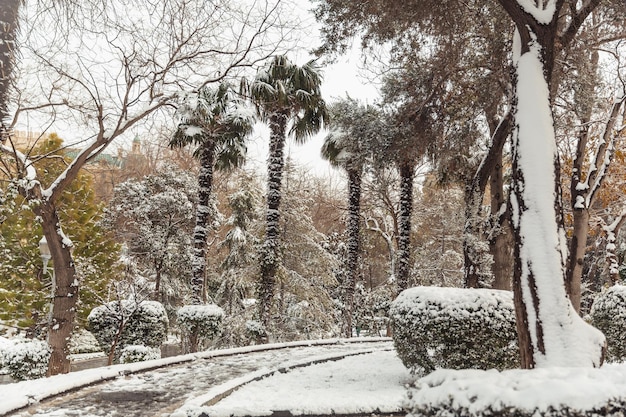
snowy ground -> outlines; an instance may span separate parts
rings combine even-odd
[[[341,340],[333,340],[264,345],[219,351],[212,351],[139,363],[91,369],[43,379],[0,386],[0,416],[30,404],[29,408],[12,415],[19,416],[76,416],[87,417],[104,416],[109,417],[152,416],[168,416],[187,401],[200,396],[228,382],[247,381],[250,375],[266,375],[276,369],[334,357],[374,351],[391,349],[391,342],[384,338],[362,338],[360,343],[347,343]],[[85,388],[45,401],[47,397],[96,383]],[[151,371],[134,374],[128,373],[157,367],[162,367]],[[281,348],[291,346],[290,350]]]
[[[547,410],[567,407],[571,410],[606,410],[617,406],[618,415],[624,416],[622,399],[626,394],[626,364],[607,364],[600,369],[584,368],[548,368],[525,371],[438,370],[420,379],[416,388],[410,388],[412,399],[408,400],[407,385],[413,379],[393,351],[391,341],[357,345],[337,344],[325,346],[311,346],[220,357],[224,352],[206,352],[206,358],[138,374],[122,375],[133,367],[161,365],[176,358],[147,363],[100,368],[47,379],[0,386],[0,415],[11,411],[10,405],[23,400],[32,402],[64,387],[81,385],[90,379],[95,381],[107,374],[118,376],[111,381],[86,388],[28,408],[13,416],[59,417],[64,416],[88,417],[145,416],[179,417],[198,416],[202,410],[212,417],[265,416],[288,410],[294,415],[368,414],[374,412],[391,413],[414,407],[416,411],[432,408],[443,410],[452,406],[470,416],[483,410],[496,410],[518,409],[529,415],[543,415]]]
[[[210,407],[195,408],[194,404],[210,401],[219,390],[227,390],[229,386],[220,387],[208,396],[191,401],[171,417],[183,417],[189,414],[187,410],[195,409],[196,416],[202,411],[213,417],[268,416],[277,411],[288,410],[294,415],[370,414],[378,411],[383,414],[401,412],[405,401],[406,386],[412,379],[409,372],[398,358],[394,350],[389,350],[347,357],[343,359],[295,369],[285,372],[278,371],[263,379],[244,385],[225,398]]]

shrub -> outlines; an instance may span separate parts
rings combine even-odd
[[[177,317],[179,326],[185,333],[197,332],[200,337],[208,339],[212,338],[219,334],[224,312],[222,308],[214,304],[208,304],[206,305],[190,305],[181,307],[178,311]]]
[[[47,343],[39,340],[26,340],[22,341],[12,342],[3,345],[0,351],[0,362],[3,368],[7,370],[8,374],[15,380],[23,380],[40,378],[46,375],[46,373],[51,352]]]
[[[626,359],[626,340],[623,335],[626,331],[626,286],[619,285],[615,285],[596,297],[592,305],[589,317],[592,325],[602,331],[606,337],[607,345],[607,361],[622,361]]]
[[[463,368],[500,369],[519,367],[519,355],[512,292],[498,290],[427,287],[417,287],[403,291],[392,304],[390,313],[392,322],[394,346],[405,366],[413,371],[431,372],[437,368],[465,369]]]
[[[144,361],[148,360],[159,359],[161,356],[160,349],[158,348],[141,345],[128,345],[121,350],[119,362],[122,363],[132,363]]]
[[[210,340],[220,333],[222,321],[224,316],[224,311],[218,306],[214,304],[207,304],[205,305],[189,305],[181,307],[178,311],[177,320],[179,327],[184,335],[188,338],[192,351],[196,351],[199,345],[204,341]]]
[[[122,348],[131,345],[140,345],[157,348],[165,341],[167,335],[168,321],[165,309],[161,303],[154,301],[146,301],[139,303],[128,300],[111,302],[93,309],[88,317],[90,330],[104,351],[109,353],[115,345],[115,357],[118,361]]]

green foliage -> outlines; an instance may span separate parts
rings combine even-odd
[[[144,301],[140,303],[128,300],[114,301],[94,308],[88,316],[89,328],[104,351],[108,353],[115,348],[115,357],[118,358],[124,348],[131,345],[141,345],[154,348],[160,347],[166,339],[169,322],[165,309],[161,303],[154,301]]]
[[[321,129],[328,121],[328,112],[320,90],[322,79],[320,70],[316,62],[312,60],[301,66],[294,64],[285,55],[277,55],[265,67],[258,72],[256,78],[249,86],[244,83],[245,89],[250,95],[257,108],[257,112],[263,121],[267,122],[274,116],[280,114],[293,121],[290,133],[294,135],[296,140],[301,142]]]
[[[626,360],[626,340],[623,335],[626,330],[626,286],[619,285],[615,285],[596,297],[591,308],[590,314],[591,324],[605,334],[608,350],[607,348],[606,360],[610,362],[618,362]]]
[[[495,368],[501,370],[519,366],[519,355],[512,292],[498,290],[427,287],[415,287],[402,292],[392,304],[390,313],[392,322],[394,344],[399,356],[405,365],[413,371],[429,373],[438,368],[464,369],[469,368],[488,369]]]
[[[52,268],[52,264],[48,265],[47,274],[43,270],[38,245],[42,235],[41,227],[31,208],[21,196],[17,195],[10,184],[4,196],[12,201],[6,201],[1,208],[5,220],[0,227],[0,249],[4,259],[0,266],[0,320],[15,326],[34,328],[36,333],[47,320]],[[100,302],[110,282],[118,277],[119,246],[100,225],[103,208],[96,200],[91,176],[81,173],[63,193],[56,204],[66,234],[74,243],[74,257],[80,282],[80,298],[77,317],[79,324],[84,324],[89,311]],[[63,155],[62,141],[56,134],[52,134],[33,149],[31,157],[35,162],[39,180],[47,186],[62,173],[68,161]],[[46,156],[39,159],[35,155]]]

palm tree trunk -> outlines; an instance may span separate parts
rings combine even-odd
[[[398,256],[398,270],[397,275],[398,293],[408,288],[410,265],[410,254],[411,244],[410,240],[413,191],[413,183],[415,171],[414,164],[410,161],[404,161],[400,167],[401,184],[399,223]]]
[[[358,265],[360,246],[360,207],[361,185],[361,173],[356,170],[348,170],[349,203],[348,212],[348,242],[347,246],[348,252],[346,280],[344,286],[345,301],[344,314],[346,328],[345,333],[346,337],[351,337],[352,333],[352,322],[354,307],[354,296],[356,284],[359,274],[359,263]]]
[[[9,93],[14,72],[13,69],[16,51],[16,46],[17,34],[19,23],[19,11],[24,0],[3,0],[0,4],[0,140],[3,144],[8,137],[9,113],[8,115],[9,99]]]
[[[201,304],[206,302],[207,298],[205,282],[206,270],[206,258],[209,218],[211,211],[210,205],[211,201],[214,157],[215,153],[215,144],[211,139],[202,145],[200,157],[200,172],[198,176],[199,191],[198,192],[198,204],[196,214],[196,226],[194,232],[194,256],[192,268],[192,304]]]
[[[281,262],[279,210],[281,199],[282,177],[284,165],[284,149],[286,138],[287,114],[279,111],[270,117],[269,125],[271,133],[270,137],[268,165],[268,179],[266,225],[266,235],[260,258],[261,268],[261,280],[259,288],[259,312],[261,322],[267,331],[269,327],[271,318],[271,308],[277,271]]]

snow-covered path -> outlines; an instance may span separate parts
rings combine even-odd
[[[28,409],[9,415],[24,417],[29,416],[52,417],[69,416],[92,417],[168,416],[187,400],[201,395],[215,387],[240,376],[259,370],[276,368],[288,362],[296,362],[321,356],[338,355],[367,350],[377,351],[391,348],[391,342],[374,342],[370,343],[342,343],[329,345],[301,347],[249,353],[240,355],[201,359],[179,365],[171,366],[137,374],[124,376],[32,405]]]

